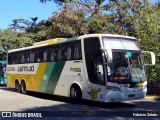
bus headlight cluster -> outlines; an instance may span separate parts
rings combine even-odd
[[[147,85],[145,85],[144,84],[143,89],[146,89],[147,87]]]
[[[120,91],[120,88],[113,86],[108,86],[108,90],[119,91]]]

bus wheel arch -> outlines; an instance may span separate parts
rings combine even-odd
[[[20,84],[17,78],[15,81],[15,90],[16,92],[20,92],[21,88]]]
[[[27,88],[26,83],[23,79],[21,82],[21,92],[22,94],[26,94],[26,86]]]
[[[77,83],[73,83],[70,88],[70,95],[71,99],[76,100],[74,101],[78,101],[82,100],[82,91],[80,87]]]

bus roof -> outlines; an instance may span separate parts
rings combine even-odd
[[[117,38],[117,37],[121,38],[125,38],[135,40],[137,39],[134,37],[122,35],[112,34],[87,34],[85,35],[79,36],[79,38],[91,37],[100,36],[98,37],[104,36],[109,37],[113,37]]]
[[[78,37],[74,37],[72,38],[57,38],[43,41],[35,43],[31,46],[17,49],[12,49],[7,52],[9,53],[18,51],[25,50],[35,48],[40,48],[38,47],[46,46],[54,44],[62,43],[69,42],[73,41],[78,40]]]
[[[125,38],[135,40],[137,39],[134,37],[126,36],[122,35],[110,34],[85,34],[87,35],[78,36],[80,37],[66,38],[56,38],[52,39],[39,42],[35,43],[31,46],[17,49],[12,49],[7,52],[11,53],[9,52],[13,52],[29,49],[36,48],[49,45],[55,44],[68,42],[77,40],[82,38],[93,37],[99,37],[103,36],[110,37],[114,37]]]

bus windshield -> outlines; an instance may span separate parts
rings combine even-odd
[[[109,73],[108,71],[109,81],[112,82],[122,83],[137,82],[142,82],[146,80],[144,72],[143,64],[142,59],[141,53],[139,52],[122,51],[116,51],[116,50],[112,52],[113,56],[113,62],[108,65],[108,69]]]

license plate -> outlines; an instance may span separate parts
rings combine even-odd
[[[130,98],[135,97],[135,94],[129,94],[128,97]]]

